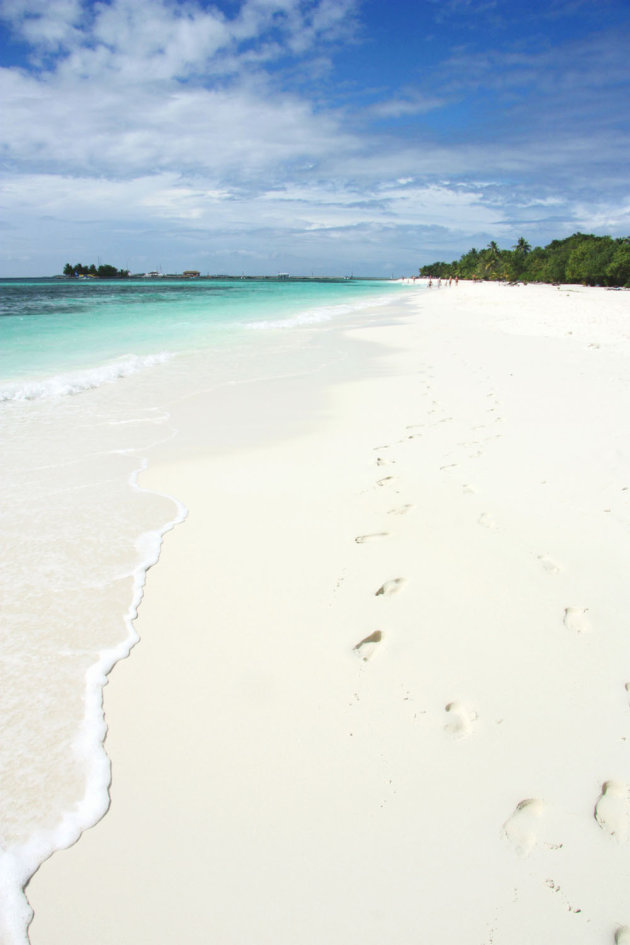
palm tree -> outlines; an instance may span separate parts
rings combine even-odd
[[[496,278],[500,259],[500,251],[497,243],[493,240],[488,245],[487,250],[483,251],[486,258],[484,265],[484,277],[488,278]]]
[[[521,236],[518,241],[513,247],[513,252],[510,265],[511,273],[511,277],[517,282],[523,274],[527,266],[526,259],[527,255],[531,252],[531,245]]]

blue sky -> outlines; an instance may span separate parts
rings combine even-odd
[[[522,234],[534,246],[581,231],[624,236],[630,234],[629,129],[630,5],[627,0],[226,0],[216,3],[155,0],[0,0],[1,163],[0,276],[60,273],[65,262],[106,262],[135,271],[199,269],[205,273],[402,275],[437,259],[451,259],[492,239],[509,248]]]

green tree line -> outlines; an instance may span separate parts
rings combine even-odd
[[[93,264],[85,266],[80,263],[73,265],[67,263],[64,267],[63,274],[70,277],[86,276],[94,278],[112,279],[129,278],[129,270],[117,270],[114,266],[105,264],[97,267]]]
[[[495,241],[491,241],[486,248],[479,250],[473,248],[458,260],[450,263],[438,262],[419,268],[420,276],[429,277],[552,283],[568,283],[630,288],[630,237],[615,238],[578,233],[562,240],[554,240],[546,246],[533,248],[522,236],[511,250],[501,250]]]

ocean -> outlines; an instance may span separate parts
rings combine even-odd
[[[187,512],[180,498],[147,492],[140,484],[142,469],[176,449],[181,452],[221,450],[299,429],[307,420],[304,400],[297,406],[282,392],[288,364],[293,378],[335,375],[333,361],[353,357],[351,344],[320,345],[321,333],[374,322],[382,305],[399,296],[404,286],[383,281],[177,280],[161,279],[106,281],[52,279],[0,280],[0,428],[2,439],[2,539],[0,657],[2,663],[0,769],[0,941],[9,945],[25,945],[31,911],[22,889],[46,857],[72,843],[104,814],[109,802],[110,765],[102,745],[106,732],[101,695],[109,672],[138,642],[133,622],[142,599],[146,570],[157,563],[165,533],[185,520]],[[221,422],[223,405],[235,386],[250,385],[251,405],[237,425]],[[210,415],[199,415],[190,429],[178,428],[176,404],[194,401],[201,392],[209,393]],[[279,382],[276,410],[256,408],[256,383]]]

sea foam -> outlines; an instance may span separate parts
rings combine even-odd
[[[392,299],[389,297],[377,297],[366,300],[350,303],[327,306],[320,306],[303,310],[297,314],[283,318],[246,323],[246,328],[258,330],[281,329],[311,325],[322,323],[368,308],[373,308],[388,304]]]
[[[103,690],[109,674],[118,661],[127,657],[139,639],[133,623],[143,597],[147,571],[158,562],[164,536],[177,525],[184,521],[187,515],[187,508],[174,497],[160,494],[175,504],[175,515],[159,528],[142,533],[134,543],[139,559],[133,571],[133,594],[127,613],[122,616],[127,632],[125,639],[115,646],[102,650],[85,675],[85,717],[72,743],[72,754],[81,760],[86,772],[86,787],[83,798],[71,810],[65,811],[54,828],[38,830],[25,842],[3,849],[0,841],[0,895],[4,904],[0,914],[0,940],[3,945],[28,945],[27,928],[34,916],[24,894],[24,887],[42,863],[56,851],[67,848],[76,842],[82,833],[101,819],[109,808],[110,762],[104,747],[107,728],[103,708]],[[159,494],[142,488],[138,483],[138,476],[146,466],[145,462],[129,477],[132,490],[153,495]]]
[[[135,355],[127,355],[97,367],[59,374],[37,380],[27,380],[20,382],[11,382],[0,387],[0,402],[15,401],[38,400],[74,395],[103,386],[129,376],[143,370],[167,362],[173,355],[169,352],[141,356]]]

